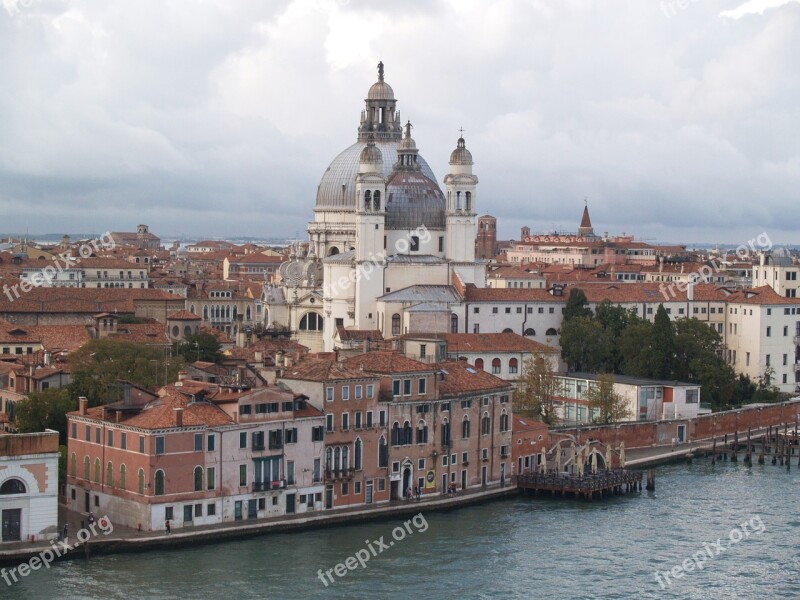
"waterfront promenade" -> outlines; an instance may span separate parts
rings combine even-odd
[[[271,533],[310,529],[385,519],[395,519],[423,512],[454,509],[516,494],[518,488],[510,483],[505,486],[494,485],[461,492],[455,496],[430,495],[419,500],[401,500],[379,505],[363,506],[316,511],[270,518],[236,521],[213,525],[175,529],[168,535],[162,531],[143,531],[115,525],[111,533],[104,535],[96,525],[98,534],[89,540],[89,554],[132,552],[217,542],[222,540],[242,538]],[[0,554],[0,565],[14,565],[25,561],[51,546],[46,542],[31,543],[20,542],[3,544]],[[82,527],[86,527],[87,514],[67,510],[64,506],[59,506],[59,523],[62,528],[65,521],[69,524],[69,544],[73,545],[77,541],[75,536]],[[86,556],[86,549],[79,546],[68,553],[66,558],[81,558]],[[99,520],[103,515],[98,513],[94,516]]]

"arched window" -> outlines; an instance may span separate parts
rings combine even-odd
[[[139,469],[138,474],[138,492],[140,495],[144,495],[145,485],[144,473],[143,469]]]
[[[251,307],[249,306],[246,307],[245,319],[248,321],[250,321],[252,316]]]
[[[125,488],[126,490],[126,468],[125,464],[120,465],[119,482],[119,488],[124,490]]]
[[[107,462],[106,479],[106,485],[110,487],[114,487],[114,472],[113,465],[111,461]]]
[[[19,479],[7,479],[0,487],[0,495],[22,494],[26,493],[26,487],[23,481]]]
[[[187,326],[184,327],[184,337],[187,337],[191,335],[192,331],[191,332],[191,327],[187,325]]]
[[[481,420],[481,435],[489,435],[491,432],[491,422],[489,417],[488,412],[484,412],[483,416]]]
[[[502,333],[513,333],[513,330],[510,328],[505,328]]]
[[[443,446],[450,446],[451,442],[451,430],[449,420],[445,417],[442,422],[441,429],[441,442]]]
[[[333,454],[332,449],[330,447],[326,449],[326,461],[325,466],[326,470],[331,471],[333,467],[332,458]]]
[[[518,359],[516,358],[511,358],[509,361],[509,372],[510,374],[514,374],[518,373]]]
[[[471,206],[471,192],[466,190],[465,195],[466,203],[466,207],[465,207],[467,211],[471,211],[472,207]]]
[[[84,479],[88,481],[90,480],[90,459],[88,455],[84,457]]]
[[[474,365],[477,370],[484,370],[484,363],[483,359],[479,358],[477,358]]]
[[[195,305],[192,304],[190,307],[190,312],[193,314],[195,314]]]
[[[233,306],[232,313],[232,317],[235,321],[237,318],[238,312],[238,308],[237,306]]]
[[[302,331],[322,331],[323,327],[323,317],[315,312],[308,312],[301,319],[299,329]]]
[[[378,468],[384,468],[388,467],[388,449],[385,437],[384,438],[383,434],[379,440],[378,455]]]
[[[209,306],[205,305],[203,307],[203,318],[204,320],[208,320],[209,316],[208,315],[208,307]]]
[[[509,429],[509,417],[506,411],[504,409],[500,417],[500,432],[507,432]]]
[[[164,495],[165,491],[165,475],[163,470],[158,470],[155,474],[155,495],[159,496]]]
[[[457,210],[461,210],[462,208],[461,191],[456,191],[456,208]]]
[[[546,332],[546,336],[557,336],[558,334],[557,330],[553,328],[549,328]]]
[[[194,491],[202,491],[203,487],[203,468],[199,466],[194,468]]]
[[[371,191],[368,190],[364,192],[364,196],[365,210],[368,212],[372,210],[372,196]]]
[[[357,471],[362,469],[362,443],[360,438],[356,438],[354,445],[354,467]]]
[[[534,329],[532,328],[527,328],[526,330],[525,328],[524,335],[527,336],[535,336],[536,334]]]
[[[339,249],[336,247],[334,246],[329,249],[328,256],[333,256],[339,254]]]
[[[375,211],[380,211],[381,209],[381,195],[380,191],[376,190],[373,195],[373,206]]]
[[[335,470],[339,470],[341,461],[341,450],[338,446],[334,449],[333,458],[333,466]]]
[[[496,375],[501,373],[501,360],[498,358],[494,358],[492,361],[492,374],[496,374]]]
[[[391,321],[392,325],[391,324],[392,330],[392,335],[400,335],[401,329],[401,318],[399,314],[395,313],[392,317]]]
[[[403,445],[409,445],[413,443],[413,438],[411,424],[405,420],[403,428]]]
[[[419,420],[416,435],[416,444],[423,444],[427,443],[428,439],[428,428],[426,423],[422,420]]]
[[[470,436],[470,423],[469,419],[467,415],[465,415],[462,422],[462,438],[467,440]]]
[[[457,314],[451,314],[450,322],[451,326],[451,333],[458,333],[458,325],[459,321],[458,316]]]
[[[341,462],[341,466],[342,470],[349,468],[349,450],[347,446],[343,446],[342,449]]]
[[[76,477],[77,462],[76,457],[76,453],[73,452],[71,455],[70,466],[70,474],[72,477]]]
[[[397,446],[401,445],[401,434],[399,426],[399,422],[395,421],[392,426],[391,433],[391,442],[392,446]]]
[[[94,482],[96,483],[100,483],[101,471],[101,463],[99,458],[96,458],[94,466]]]

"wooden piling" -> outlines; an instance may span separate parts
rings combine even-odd
[[[647,475],[646,491],[655,491],[655,469],[649,469]]]

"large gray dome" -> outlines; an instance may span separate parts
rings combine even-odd
[[[323,175],[318,188],[316,203],[316,209],[329,210],[343,210],[354,211],[356,206],[355,189],[355,181],[358,174],[360,154],[366,143],[357,142],[340,153],[331,163]],[[397,151],[401,140],[396,140],[375,140],[375,146],[379,148],[383,157],[382,174],[387,179],[392,172],[393,166],[397,160]],[[436,178],[429,166],[422,157],[418,156],[417,160],[422,172],[431,182],[435,182]]]
[[[415,229],[423,226],[430,229],[445,229],[445,199],[438,185],[420,170],[414,169],[399,169],[394,171],[387,182],[386,193],[386,229],[392,230],[405,229]]]

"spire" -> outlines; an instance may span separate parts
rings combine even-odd
[[[590,218],[588,208],[588,201],[589,200],[585,199],[585,205],[582,217],[578,231],[579,235],[590,236],[594,235],[593,229]]]
[[[378,80],[381,82],[385,81],[384,80],[384,65],[381,60],[377,65],[378,71]]]

